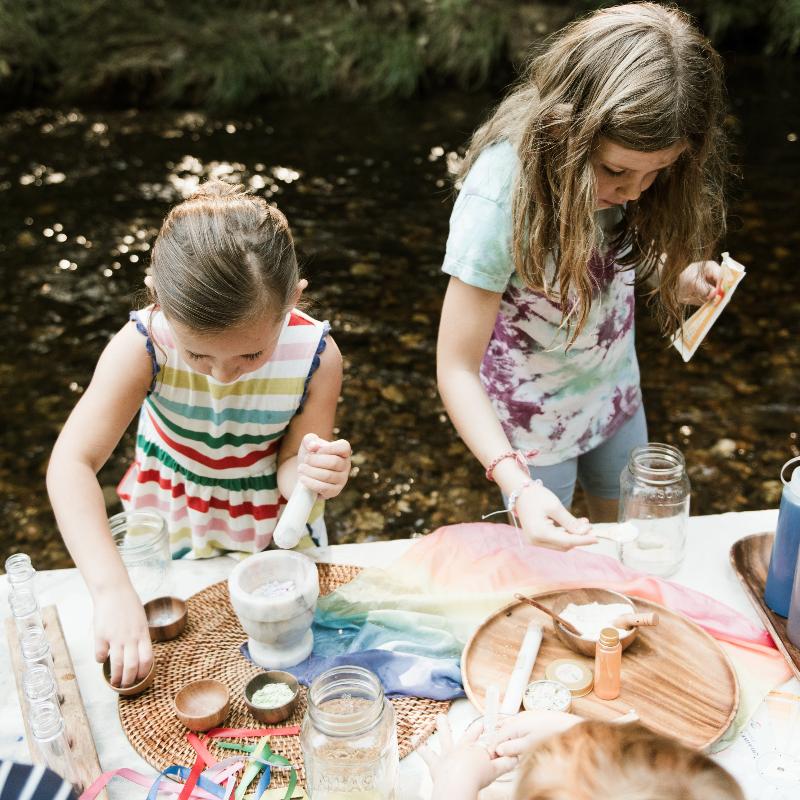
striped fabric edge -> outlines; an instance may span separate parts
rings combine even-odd
[[[150,441],[140,434],[137,438],[136,445],[146,459],[153,459],[173,472],[184,476],[187,481],[194,484],[213,487],[217,486],[229,491],[254,491],[277,488],[276,476],[261,474],[240,478],[227,478],[202,475],[186,468],[165,451],[155,442]]]
[[[190,429],[177,424],[160,410],[157,403],[146,401],[148,407],[163,425],[167,429],[174,435],[184,440],[189,440],[199,442],[212,449],[219,449],[223,447],[239,447],[249,444],[262,444],[282,437],[285,433],[285,428],[270,434],[256,433],[227,433],[220,436],[215,436],[208,432],[208,426],[204,425],[198,430]]]

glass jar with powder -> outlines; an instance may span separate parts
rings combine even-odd
[[[164,519],[157,512],[143,511],[130,511],[117,514],[109,518],[108,522],[114,542],[129,575],[132,584],[143,603],[169,593],[168,579],[171,562],[167,529]]]
[[[313,682],[308,693],[308,705],[301,732],[301,738],[306,774],[306,789],[312,800],[333,800],[344,796],[361,800],[392,800],[396,797],[399,762],[394,709],[384,695],[380,681],[371,671],[355,666],[342,666],[323,672]]]
[[[628,463],[620,478],[619,522],[630,522],[638,531],[637,539],[619,544],[620,558],[624,564],[638,570],[663,577],[675,574],[684,559],[691,490],[683,455],[677,448],[666,444],[650,443],[634,448],[631,452]]]

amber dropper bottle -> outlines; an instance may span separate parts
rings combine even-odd
[[[597,697],[604,700],[612,700],[619,696],[621,679],[621,644],[619,640],[619,634],[616,628],[603,628],[596,644],[595,663],[594,692]]]

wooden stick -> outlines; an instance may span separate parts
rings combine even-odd
[[[70,655],[64,637],[56,607],[52,605],[42,608],[42,617],[48,642],[52,653],[59,695],[63,697],[61,708],[77,774],[84,788],[88,787],[102,772]],[[18,641],[16,627],[12,618],[6,618],[6,631],[12,668],[14,672],[25,731],[31,757],[34,763],[44,764],[44,760],[36,745],[31,732],[26,707],[27,703],[22,686],[24,663]],[[109,800],[105,788],[97,797],[103,800]]]
[[[642,627],[656,626],[659,622],[658,612],[649,612],[651,613],[632,614],[624,614],[614,619],[613,626],[619,628]]]
[[[581,636],[581,632],[571,623],[564,619],[547,607],[535,600],[522,594],[515,594],[515,598],[528,604],[542,611],[559,623],[568,631],[576,635]]]

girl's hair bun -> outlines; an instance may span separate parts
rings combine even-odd
[[[218,179],[213,179],[199,185],[188,199],[188,201],[228,197],[247,193],[245,187],[241,185],[229,183]]]

